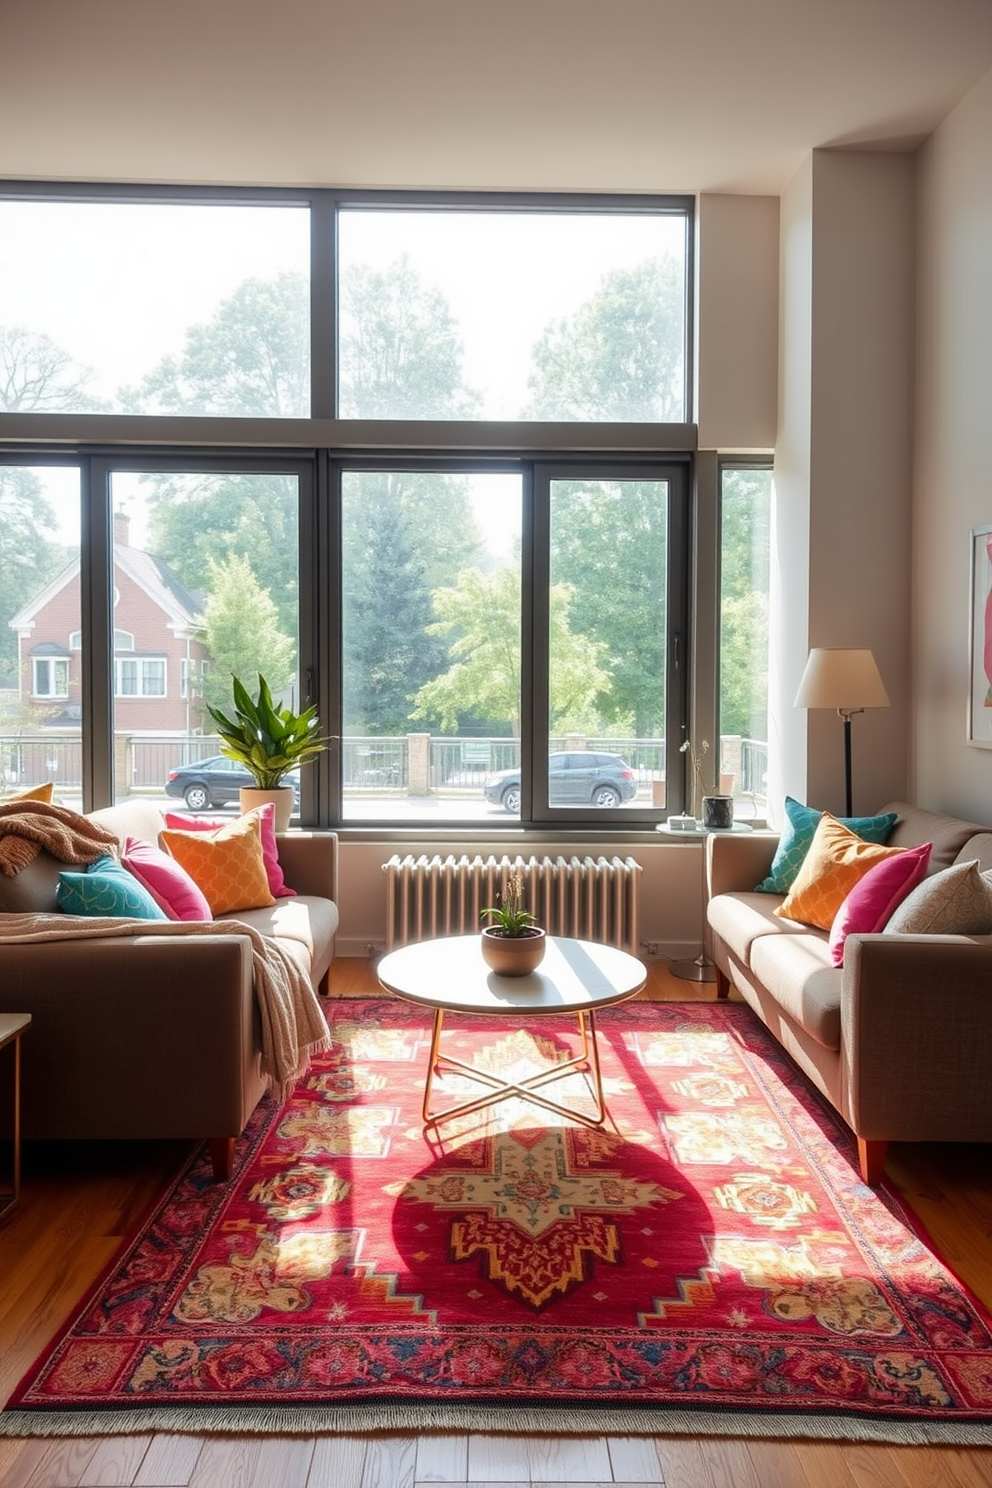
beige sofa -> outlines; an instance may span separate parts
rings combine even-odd
[[[783,896],[753,891],[768,873],[778,840],[773,834],[715,834],[707,840],[709,949],[717,965],[719,997],[737,989],[813,1083],[835,1107],[856,1134],[861,1175],[872,1185],[880,1180],[889,1141],[992,1141],[992,936],[868,934],[851,936],[846,942],[843,968],[833,967],[825,934],[773,915]],[[906,847],[933,842],[929,873],[975,858],[984,870],[992,867],[992,829],[894,801],[880,810],[898,814],[889,845]]]
[[[235,1141],[267,1087],[260,1068],[261,1036],[249,936],[208,933],[155,939],[154,935],[0,946],[0,1012],[30,1012],[33,1022],[22,1043],[22,1134],[25,1139],[208,1139],[216,1177],[230,1176]],[[338,839],[333,833],[292,832],[278,838],[279,858],[287,883],[298,895],[233,917],[292,944],[318,990],[326,993],[338,921],[336,902]],[[0,930],[4,911],[56,910],[55,888],[61,864],[45,852],[13,878],[0,877]],[[164,822],[155,803],[134,799],[91,816],[114,831],[123,845],[127,835],[155,842]]]

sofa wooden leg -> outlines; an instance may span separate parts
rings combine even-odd
[[[208,1149],[212,1164],[215,1181],[225,1181],[229,1180],[233,1171],[235,1143],[235,1136],[208,1139]]]
[[[331,967],[329,966],[319,982],[316,989],[319,996],[325,998],[330,996],[330,989]]]
[[[731,984],[729,978],[717,964],[716,971],[716,995],[718,999],[728,999],[731,988]]]
[[[860,1172],[864,1181],[868,1186],[875,1187],[882,1179],[884,1170],[888,1145],[887,1141],[866,1139],[858,1136],[857,1143]]]

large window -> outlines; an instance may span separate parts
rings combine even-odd
[[[721,549],[719,712],[720,732],[720,789],[735,796],[735,812],[740,818],[764,817],[767,808],[769,631],[768,626],[772,476],[770,468],[728,464],[722,468],[720,481]]]
[[[43,730],[75,726],[84,744],[79,794],[91,806],[136,790],[150,794],[219,751],[206,704],[229,702],[232,673],[253,685],[260,672],[292,707],[315,701],[334,747],[301,775],[301,818],[316,825],[471,821],[506,827],[649,823],[683,804],[691,572],[692,202],[688,198],[469,197],[360,192],[59,188],[23,183],[0,194],[0,441],[54,467],[59,443],[78,452],[75,606],[43,637],[20,623],[21,690]],[[63,543],[67,530],[27,493],[17,506],[29,543]],[[0,589],[11,615],[26,604],[17,557],[0,531]],[[47,570],[39,557],[31,582],[42,595]]]

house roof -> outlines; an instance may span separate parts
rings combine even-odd
[[[142,588],[167,616],[167,622],[179,631],[198,627],[204,598],[185,587],[166,564],[142,550],[117,543],[114,548],[115,566]],[[80,565],[77,557],[11,618],[9,624],[12,629],[18,630],[31,626],[35,617],[67,583],[71,582],[79,572]]]

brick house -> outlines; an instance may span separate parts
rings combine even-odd
[[[115,732],[134,734],[185,733],[199,724],[198,708],[192,705],[187,681],[201,670],[207,654],[199,636],[202,598],[186,588],[162,561],[129,544],[129,520],[123,512],[114,513],[114,578]],[[39,727],[78,729],[81,710],[80,564],[78,558],[14,615],[9,624],[18,634],[18,698],[23,708],[39,714]]]

